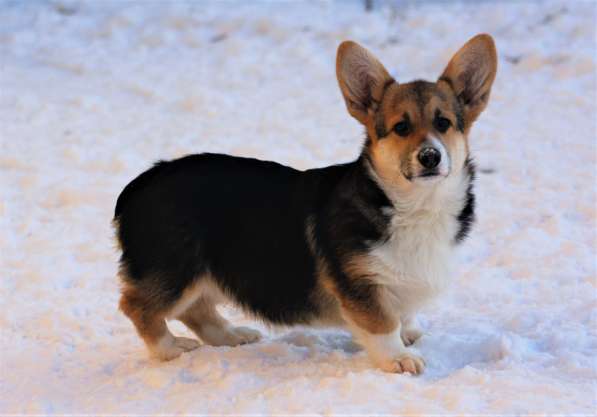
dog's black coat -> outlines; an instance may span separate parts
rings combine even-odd
[[[118,198],[115,211],[115,222],[122,251],[121,264],[123,278],[133,285],[142,285],[150,281],[159,302],[165,305],[175,302],[190,283],[209,272],[222,288],[248,310],[271,322],[281,324],[305,323],[318,316],[321,308],[316,296],[318,258],[324,258],[338,289],[351,299],[368,297],[368,288],[352,288],[342,266],[349,256],[365,252],[373,242],[379,243],[386,239],[392,204],[369,174],[364,156],[351,163],[304,171],[300,171],[272,162],[214,154],[198,154],[167,162],[160,162],[128,184]],[[463,211],[458,217],[461,227],[454,239],[458,242],[465,236],[473,217],[473,201],[471,184]],[[467,165],[472,185],[472,164]],[[308,238],[310,232],[317,247]]]

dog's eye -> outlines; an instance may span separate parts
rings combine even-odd
[[[437,117],[434,121],[434,125],[435,129],[441,133],[445,133],[451,125],[451,121],[449,119],[442,117]]]
[[[402,121],[398,123],[394,126],[394,130],[398,135],[403,137],[407,136],[410,132],[410,125],[408,121]]]

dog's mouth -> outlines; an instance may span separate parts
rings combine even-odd
[[[428,183],[435,183],[443,180],[448,177],[448,173],[443,173],[438,170],[426,170],[411,178],[410,179],[411,182]]]
[[[424,171],[417,176],[416,178],[430,178],[435,177],[440,175],[439,171],[437,170],[430,170],[428,171]]]
[[[417,181],[429,182],[447,177],[447,175],[442,173],[439,170],[436,169],[432,170],[425,170],[417,174],[407,173],[403,173],[404,177],[408,180],[412,182]]]

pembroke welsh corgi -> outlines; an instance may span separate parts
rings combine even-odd
[[[114,222],[121,250],[120,275],[123,284],[120,308],[129,317],[153,356],[167,361],[200,346],[196,339],[172,336],[164,319],[180,319],[204,344],[234,346],[259,340],[261,335],[253,329],[231,325],[217,312],[217,304],[228,301],[255,317],[274,325],[323,325],[347,327],[375,365],[388,372],[422,373],[425,361],[406,347],[422,336],[412,321],[417,309],[447,284],[454,247],[466,237],[474,218],[473,171],[467,137],[473,123],[487,105],[497,68],[496,50],[491,36],[482,33],[469,40],[453,57],[435,83],[420,80],[399,84],[369,51],[349,40],[338,47],[336,64],[337,78],[349,113],[366,128],[361,155],[353,162],[301,171],[272,162],[215,154],[190,155],[176,160],[159,162],[128,184],[117,199]]]

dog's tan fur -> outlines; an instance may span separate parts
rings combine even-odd
[[[166,315],[164,309],[148,294],[144,294],[137,288],[126,286],[122,289],[122,294],[119,305],[120,309],[133,323],[138,333],[148,345],[155,345],[163,336],[166,331],[165,319]]]

